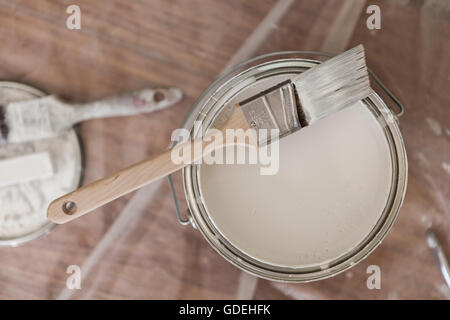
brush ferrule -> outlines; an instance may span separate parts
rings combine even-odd
[[[278,129],[280,137],[288,134],[300,126],[300,124],[297,112],[297,105],[296,101],[295,90],[290,80],[288,80],[259,93],[239,103],[242,109],[244,115],[250,127],[258,130],[263,129],[271,130],[274,129]]]

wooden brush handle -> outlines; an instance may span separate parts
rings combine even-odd
[[[173,149],[180,154],[187,155],[180,164],[175,164],[171,158],[172,149],[131,166],[111,175],[84,186],[53,201],[49,206],[47,210],[47,216],[49,220],[59,224],[65,223],[82,216],[87,213],[126,194],[135,190],[143,186],[170,174],[202,158],[203,154],[194,154],[191,158],[189,150],[194,150],[194,144],[201,144],[203,149],[207,149],[208,144],[215,143],[208,141],[203,137],[178,145]]]

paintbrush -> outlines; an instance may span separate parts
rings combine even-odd
[[[70,104],[53,95],[35,99],[10,103],[4,106],[0,106],[0,145],[7,143],[17,143],[53,137],[68,130],[75,124],[89,119],[132,115],[152,112],[174,104],[181,99],[182,93],[180,89],[172,88],[167,89],[144,89],[83,104]]]
[[[230,117],[219,130],[225,135],[225,131],[229,129],[244,129],[238,131],[244,135],[247,129],[277,129],[281,137],[301,128],[310,125],[328,115],[339,111],[368,96],[371,92],[365,60],[363,47],[360,45],[304,72],[292,79],[281,83],[239,103],[233,109]],[[175,146],[173,149],[157,155],[83,187],[58,199],[54,200],[49,206],[47,213],[48,218],[57,223],[64,223],[81,216],[121,196],[200,160],[207,154],[218,148],[222,148],[229,144],[235,144],[235,140],[221,144],[217,143],[207,135]],[[268,141],[258,141],[256,131],[254,137],[247,139],[246,144],[257,146]],[[183,160],[176,163],[171,159],[172,151],[187,156]],[[194,150],[195,146],[201,146],[202,153],[192,155],[190,151]]]

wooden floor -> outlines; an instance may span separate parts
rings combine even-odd
[[[338,52],[360,43],[365,45],[368,64],[407,107],[400,123],[409,156],[409,183],[405,202],[393,230],[371,256],[347,272],[330,279],[308,284],[281,284],[254,278],[241,272],[218,255],[195,229],[178,225],[168,183],[164,181],[122,198],[70,224],[58,227],[49,235],[17,248],[0,248],[0,298],[138,299],[222,299],[234,298],[281,299],[450,299],[450,291],[446,286],[434,257],[426,245],[425,230],[432,223],[450,256],[450,141],[450,6],[447,1],[421,0],[369,1],[381,7],[382,30],[368,30],[366,24],[368,4],[361,0],[278,0],[241,0],[223,1],[197,0],[75,1],[81,7],[82,30],[67,30],[66,25],[66,9],[73,1],[0,0],[0,79],[26,83],[48,92],[79,102],[150,86],[172,86],[182,88],[185,96],[182,102],[172,108],[152,114],[127,118],[89,121],[79,126],[86,152],[86,183],[165,149],[169,145],[171,132],[181,124],[197,97],[225,68],[262,53],[286,50],[325,50]],[[83,278],[81,290],[66,290],[66,268],[71,264],[81,265]],[[381,290],[369,290],[366,286],[368,265],[379,265],[382,273]]]

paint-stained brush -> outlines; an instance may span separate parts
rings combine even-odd
[[[246,129],[279,129],[280,136],[286,135],[297,129],[311,124],[328,115],[351,105],[368,96],[371,92],[364,56],[364,48],[360,45],[308,70],[296,77],[262,92],[242,102],[235,106],[229,118],[220,129],[224,137],[227,129],[243,129],[240,134],[245,134]],[[236,140],[230,141],[220,144],[210,137],[205,136],[174,146],[174,152],[185,156],[184,161],[174,162],[172,158],[172,150],[159,154],[114,174],[85,186],[54,201],[50,204],[47,214],[49,219],[57,223],[65,223],[97,208],[121,196],[180,169],[201,159],[215,149],[234,144]],[[247,139],[248,144],[256,145],[268,142],[254,139]],[[200,144],[202,153],[198,152],[190,153]]]
[[[170,88],[168,89],[144,89],[83,104],[69,104],[52,95],[30,100],[10,103],[4,106],[0,106],[0,145],[7,143],[17,143],[53,137],[69,129],[75,124],[89,119],[131,115],[152,112],[170,106],[181,100],[182,96],[181,90],[176,88]]]

